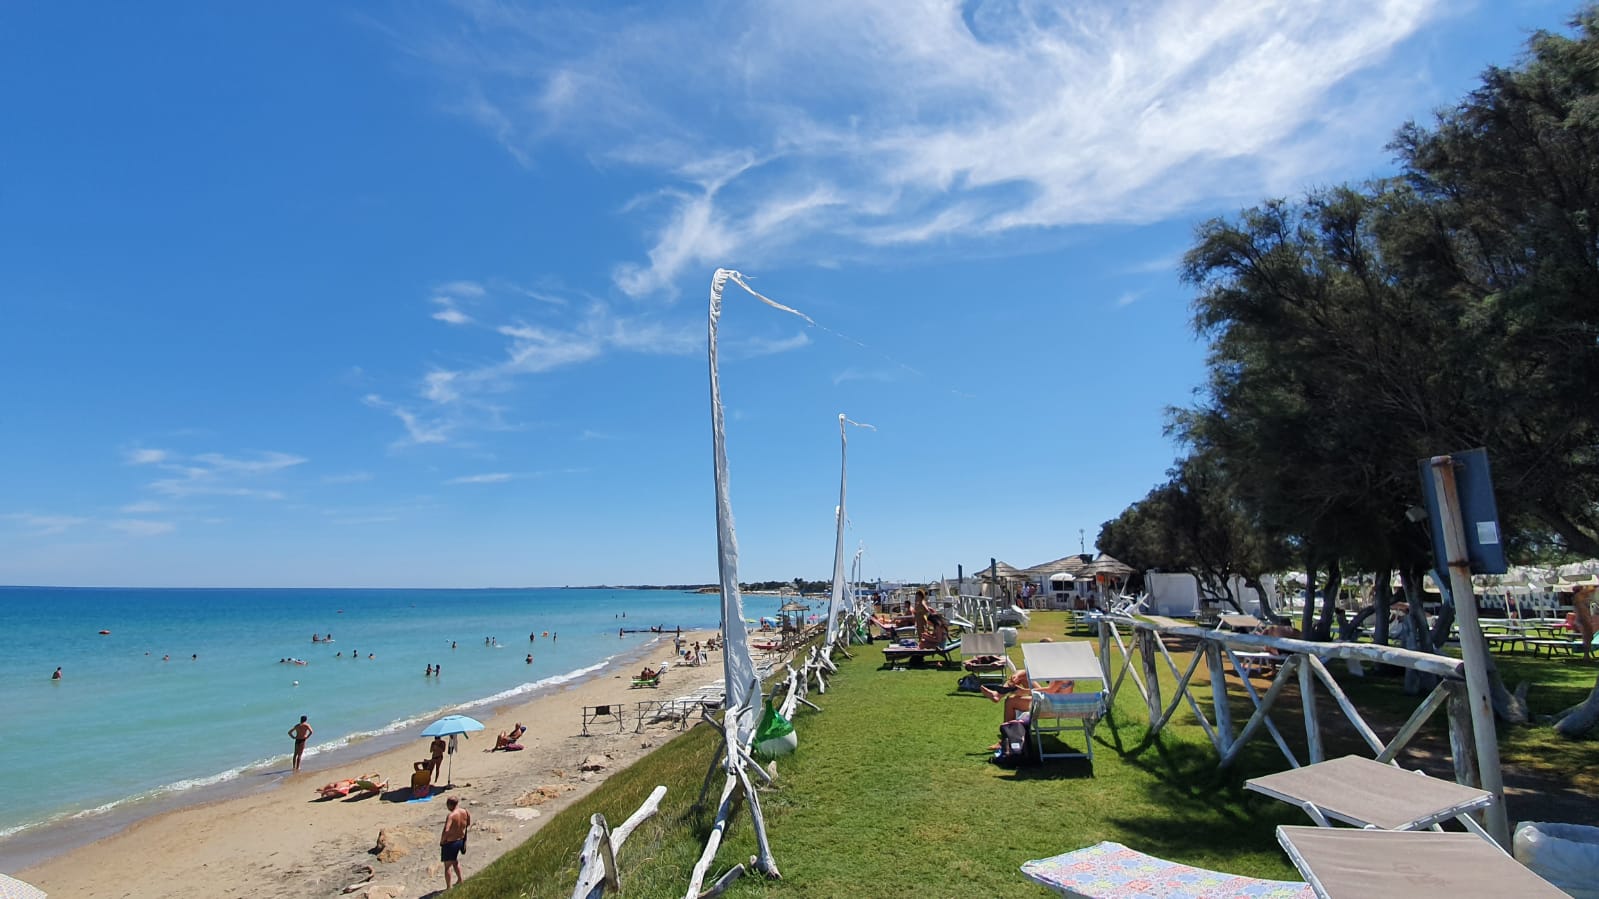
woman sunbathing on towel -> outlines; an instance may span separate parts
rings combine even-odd
[[[337,796],[346,796],[355,786],[357,780],[348,778],[328,783],[315,791],[325,798],[331,798]]]

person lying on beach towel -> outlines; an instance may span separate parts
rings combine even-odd
[[[330,798],[346,796],[356,786],[356,779],[347,778],[328,783],[314,791],[324,798]]]

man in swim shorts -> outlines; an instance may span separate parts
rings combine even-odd
[[[287,734],[295,740],[293,755],[293,770],[298,771],[301,765],[301,761],[306,742],[313,732],[312,728],[307,722],[307,716],[302,715],[298,724],[291,728]]]
[[[451,885],[450,873],[453,867],[457,886],[463,879],[458,859],[465,850],[467,832],[471,822],[471,816],[466,809],[458,807],[459,799],[452,795],[447,801],[448,814],[441,835],[441,861],[444,865],[444,873],[447,890]]]

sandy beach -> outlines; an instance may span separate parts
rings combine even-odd
[[[426,757],[427,740],[353,761],[343,756],[337,768],[300,771],[269,791],[171,811],[141,821],[119,833],[14,873],[58,897],[190,897],[297,896],[416,897],[430,895],[444,886],[437,845],[449,795],[461,798],[472,815],[473,826],[462,868],[467,877],[533,834],[546,818],[592,790],[608,776],[679,733],[677,722],[646,722],[640,731],[633,713],[637,701],[674,698],[721,679],[721,654],[713,653],[702,668],[673,664],[658,689],[632,689],[630,680],[640,667],[672,658],[672,644],[665,642],[624,655],[591,677],[481,717],[486,730],[461,743],[453,760],[453,788],[436,790],[428,802],[407,802],[413,763]],[[378,772],[391,786],[381,795],[324,800],[314,792],[330,780]],[[625,727],[603,717],[582,734],[582,708],[607,704],[625,706]],[[520,752],[490,752],[496,734],[510,730],[519,721],[527,726]],[[685,632],[686,641],[705,640],[713,631]],[[374,854],[380,831],[387,833],[388,850]],[[585,759],[604,763],[598,770],[583,771]]]

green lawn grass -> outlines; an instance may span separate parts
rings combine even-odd
[[[1230,771],[1218,771],[1215,752],[1186,708],[1156,739],[1149,740],[1142,700],[1128,683],[1096,734],[1096,763],[1065,759],[1012,770],[993,765],[986,747],[997,739],[1001,708],[981,695],[956,691],[959,672],[931,667],[884,671],[880,647],[867,645],[841,664],[826,694],[810,696],[823,710],[798,712],[799,752],[778,762],[779,784],[760,793],[781,881],[747,877],[729,889],[728,896],[1043,896],[1049,893],[1021,878],[1020,863],[1110,839],[1168,859],[1256,877],[1299,879],[1272,835],[1276,824],[1309,822],[1293,807],[1242,790],[1245,778],[1287,767],[1270,740],[1259,736]],[[468,879],[457,892],[462,897],[568,896],[576,879],[576,857],[595,811],[615,825],[627,817],[658,783],[669,787],[659,814],[634,833],[620,856],[626,897],[682,896],[715,810],[693,808],[718,739],[710,727],[698,727],[678,737],[548,822],[527,842]],[[1506,761],[1546,753],[1567,761],[1591,750],[1592,743],[1552,745],[1546,729],[1517,729],[1506,734]],[[739,808],[706,883],[756,851],[747,809]],[[1021,640],[1065,639],[1062,613],[1036,613]],[[1394,703],[1398,725],[1417,700],[1391,700],[1398,683],[1363,684],[1354,692]],[[1273,718],[1303,760],[1304,733],[1293,718],[1297,698]],[[1336,725],[1338,713],[1326,704],[1320,716],[1329,733],[1329,754],[1357,746]],[[1563,702],[1594,669],[1583,667],[1548,693]],[[1247,696],[1231,695],[1236,727],[1249,712]],[[1444,738],[1441,713],[1427,739]],[[718,771],[707,804],[714,803],[723,779]],[[1170,699],[1175,679],[1163,674],[1164,694]],[[1521,666],[1506,662],[1507,678]]]

